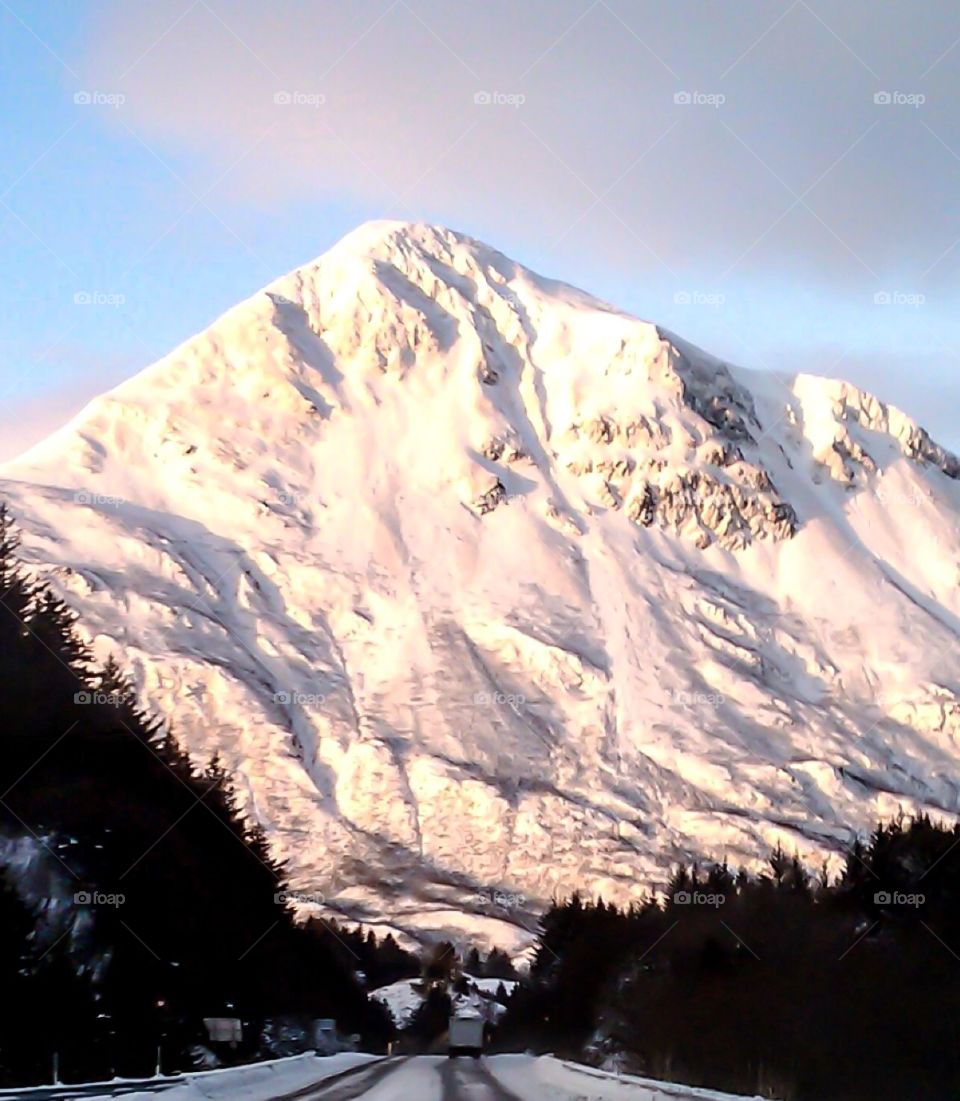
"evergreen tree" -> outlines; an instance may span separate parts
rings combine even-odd
[[[459,972],[459,962],[456,950],[453,944],[447,940],[439,943],[425,956],[423,966],[423,980],[426,986],[430,988],[436,987],[445,990],[457,976]]]
[[[7,511],[0,505],[0,702],[4,704],[0,728],[0,827],[10,839],[29,838],[61,896],[75,899],[68,915],[58,910],[62,939],[21,976],[16,998],[35,1041],[0,1045],[3,1073],[19,1083],[49,1079],[52,1045],[59,1049],[65,1076],[95,1078],[118,1073],[138,1076],[152,1070],[157,1042],[165,1043],[165,1069],[186,1065],[188,1045],[202,1038],[201,1017],[233,1011],[256,1023],[270,1015],[294,1013],[336,1017],[345,1030],[361,1032],[375,1045],[390,1033],[383,1007],[369,1003],[353,977],[355,968],[295,924],[291,911],[279,901],[285,889],[285,870],[271,855],[261,828],[244,820],[226,770],[219,760],[198,772],[167,729],[142,710],[129,679],[113,659],[99,670],[79,637],[75,616],[45,585],[30,581],[16,559],[17,536]],[[0,893],[0,924],[11,959],[30,956],[42,918],[19,909],[15,896]],[[58,1023],[63,1035],[26,1011],[32,1006]],[[17,1036],[15,1020],[6,1036]]]
[[[471,947],[464,961],[464,969],[468,974],[479,977],[485,974],[484,967],[477,947]]]
[[[404,1032],[404,1036],[415,1044],[417,1050],[430,1050],[448,1030],[452,1007],[451,1000],[446,990],[438,986],[434,986],[429,989],[425,998],[417,1008]]]
[[[517,979],[517,974],[509,955],[495,947],[491,951],[483,967],[483,976],[491,978],[513,980]]]

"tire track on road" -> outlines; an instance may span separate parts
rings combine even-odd
[[[472,1060],[465,1064],[451,1058],[440,1072],[444,1101],[527,1101],[504,1087],[481,1060]]]

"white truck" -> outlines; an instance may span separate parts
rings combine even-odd
[[[448,1056],[453,1059],[459,1055],[469,1055],[477,1059],[481,1056],[483,1048],[485,1025],[485,1020],[478,1016],[452,1016],[449,1021],[448,1038]]]

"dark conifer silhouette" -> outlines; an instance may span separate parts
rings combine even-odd
[[[496,1041],[503,1048],[531,1047],[598,1062],[618,1052],[637,1073],[738,1093],[807,1101],[892,1101],[903,1097],[931,1101],[960,1093],[960,1057],[953,1039],[960,1010],[960,827],[939,825],[920,815],[880,825],[867,843],[854,844],[836,881],[812,878],[797,856],[778,846],[764,875],[732,874],[728,866],[677,868],[661,901],[624,909],[575,897],[555,904],[543,918],[534,968],[512,1000]]]
[[[258,1050],[259,1025],[267,1016],[296,1014],[337,1018],[345,1032],[361,1032],[376,1046],[391,1029],[381,1006],[368,1002],[348,964],[296,922],[284,899],[286,871],[271,855],[261,830],[244,819],[225,768],[218,759],[198,771],[166,728],[146,713],[117,661],[110,659],[101,670],[80,638],[75,615],[48,587],[30,578],[17,559],[19,541],[8,511],[0,505],[0,830],[10,844],[31,846],[33,868],[0,898],[0,982],[21,956],[26,962],[15,980],[17,1017],[6,1036],[33,1038],[0,1047],[3,1075],[18,1083],[49,1080],[51,1055],[57,1050],[65,1080],[152,1072],[159,1043],[168,1071],[186,1064],[189,1045],[203,1039],[202,1017],[235,1014],[250,1022],[249,1041],[239,1054],[252,1056]],[[56,897],[37,896],[39,882]]]

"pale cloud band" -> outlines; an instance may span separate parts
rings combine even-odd
[[[949,433],[944,395],[953,394],[958,336],[953,305],[960,261],[958,84],[960,9],[944,0],[927,3],[805,0],[657,0],[489,0],[472,6],[437,0],[278,1],[156,0],[134,5],[117,1],[100,5],[85,59],[72,60],[71,87],[78,109],[98,111],[102,124],[155,157],[185,189],[189,203],[204,199],[215,218],[223,196],[263,214],[296,202],[308,210],[353,205],[381,216],[445,222],[475,232],[534,268],[562,276],[751,366],[848,374]],[[302,261],[332,242],[305,224]],[[249,289],[266,280],[260,266]]]

